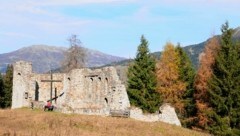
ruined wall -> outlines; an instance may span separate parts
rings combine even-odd
[[[26,62],[22,61],[21,61],[14,63],[13,80],[13,85],[12,102],[12,108],[19,108],[24,106],[28,106],[28,92],[30,91],[29,88],[31,85],[29,78],[30,79],[31,79],[32,67],[31,63]]]
[[[12,104],[12,108],[28,107],[30,105],[31,101],[36,101],[45,102],[50,99],[50,83],[48,82],[41,82],[41,80],[50,80],[50,75],[48,74],[38,74],[32,73],[32,64],[24,61],[19,61],[14,64],[13,87]],[[58,95],[63,89],[63,83],[53,83],[53,93],[52,91],[53,96]],[[63,80],[64,74],[53,74],[53,79]],[[55,101],[52,102],[55,104]]]
[[[173,107],[169,104],[163,104],[160,108],[159,110],[161,111],[161,114],[158,115],[160,115],[159,117],[159,121],[161,121],[167,123],[174,124],[180,126],[181,126],[181,123],[177,116],[176,112],[175,111],[174,107]]]
[[[50,91],[51,85],[50,87],[50,82],[42,82],[42,80],[49,80],[51,79],[50,74],[35,74],[33,73],[29,82],[31,82],[30,90],[29,92],[29,96],[32,96],[32,99],[29,100],[37,101],[41,101],[46,102],[48,100],[50,100]],[[64,84],[63,85],[64,77],[65,74],[54,73],[56,74],[53,74],[53,80],[61,80],[61,82],[53,82],[52,93],[52,98],[61,94],[62,93]],[[53,104],[57,104],[57,101],[60,101],[58,100],[62,98],[58,98],[56,102],[54,99],[52,102]]]
[[[93,70],[87,69],[74,69],[68,73],[60,74],[53,74],[53,80],[61,80],[61,82],[54,82],[53,85],[52,98],[55,98],[57,95],[57,99],[53,100],[53,104],[56,106],[58,111],[68,113],[76,113],[104,115],[108,115],[111,108],[112,109],[119,109],[123,110],[129,108],[130,106],[128,98],[125,87],[121,82],[118,77],[116,70],[112,67],[105,67],[107,68]],[[31,64],[23,61],[18,62],[14,65],[13,98],[13,104],[12,108],[16,108],[25,107],[29,106],[31,102],[37,103],[36,101],[43,103],[50,99],[50,82],[42,82],[42,80],[50,80],[50,74],[38,74],[32,73],[32,68]]]
[[[176,112],[175,111],[174,107],[173,107],[169,104],[163,104],[159,109],[159,113],[151,114],[143,114],[142,110],[138,108],[132,108],[130,111],[130,117],[135,119],[148,122],[152,122],[161,121],[166,123],[173,124],[179,126],[181,126],[181,123],[177,116]]]
[[[108,115],[110,109],[122,109],[122,110],[126,109],[130,106],[128,98],[125,87],[123,86],[118,78],[116,71],[113,67],[108,67],[106,68],[93,70],[87,69],[76,69],[72,71],[66,75],[68,80],[68,88],[64,90],[66,91],[65,99],[60,108],[61,111],[67,113],[71,112],[76,113],[93,114],[104,115]]]

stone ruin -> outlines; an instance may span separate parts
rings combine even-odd
[[[110,110],[127,110],[130,106],[129,100],[127,94],[125,87],[119,79],[115,69],[112,67],[108,67],[101,69],[91,70],[86,68],[82,69],[75,69],[68,73],[53,73],[53,80],[59,80],[62,82],[53,82],[52,97],[53,99],[52,104],[56,106],[58,111],[65,113],[79,113],[84,114],[105,115],[109,115]],[[32,67],[31,63],[21,61],[14,63],[13,89],[12,104],[12,108],[28,107],[32,104],[38,106],[40,102],[41,106],[45,104],[50,98],[50,89],[51,87],[49,82],[42,82],[42,80],[50,79],[50,74],[37,74],[32,72]]]
[[[56,73],[52,74],[52,83],[48,82],[43,82],[51,79],[51,74],[38,74],[32,72],[32,64],[28,62],[23,61],[19,61],[14,64],[13,81],[12,109],[24,107],[41,108],[45,105],[47,101],[51,99],[53,104],[56,108],[57,111],[65,113],[73,113],[93,115],[111,115],[111,111],[129,111],[130,117],[140,120],[147,121],[162,121],[177,125],[181,124],[173,121],[169,121],[169,117],[176,121],[175,115],[176,115],[174,108],[173,107],[173,111],[168,107],[167,111],[161,113],[163,114],[154,115],[150,115],[147,117],[142,114],[140,110],[134,109],[130,109],[130,104],[126,90],[125,86],[122,84],[114,67],[107,67],[100,69],[91,70],[86,68],[80,69],[75,69],[67,73]]]
[[[174,108],[171,105],[167,103],[163,104],[159,109],[159,113],[151,114],[144,114],[142,110],[138,108],[134,107],[135,108],[131,108],[130,113],[130,118],[132,118],[143,121],[150,122],[162,121],[163,122],[176,125],[179,126],[181,126],[181,123],[177,116],[177,115]]]

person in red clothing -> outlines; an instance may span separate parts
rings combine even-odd
[[[54,107],[52,105],[50,101],[47,101],[47,105],[44,106],[44,110],[45,112],[47,108],[48,111],[52,111]]]
[[[51,102],[49,100],[47,103],[48,108],[49,107],[51,106]]]

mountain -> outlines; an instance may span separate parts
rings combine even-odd
[[[205,41],[197,44],[190,45],[183,47],[184,51],[187,53],[191,60],[195,68],[197,69],[197,68],[199,64],[199,57],[200,53],[202,53],[204,49],[205,46],[211,38],[210,38]],[[240,40],[240,27],[239,27],[235,29],[233,29],[233,40],[239,42]],[[161,52],[154,52],[153,54],[156,58],[160,58],[160,56]],[[220,41],[220,36],[222,35],[216,35],[216,36]]]
[[[22,48],[18,50],[8,53],[0,54],[0,71],[3,72],[6,70],[7,65],[20,60],[23,60],[27,61],[32,62],[33,66],[33,71],[39,73],[47,72],[51,69],[56,69],[60,67],[60,64],[64,57],[64,53],[67,49],[68,48],[43,45],[33,45],[31,46]],[[86,66],[89,67],[97,67],[111,63],[120,61],[125,60],[125,58],[109,55],[95,50],[87,49],[86,50],[87,57]]]
[[[32,46],[23,48],[13,52],[2,54],[0,54],[0,72],[4,72],[6,70],[6,66],[11,63],[21,60],[29,61],[33,63],[33,68],[34,72],[42,73],[50,70],[50,68],[52,69],[56,69],[60,67],[60,63],[63,58],[63,54],[67,49],[67,48],[51,46],[43,45],[34,45]],[[102,53],[101,52],[89,49],[86,49],[87,51],[88,56],[87,61],[87,67],[96,67],[113,65],[114,66],[128,66],[128,64],[133,60],[130,60],[123,58],[110,55]],[[189,56],[191,60],[195,67],[196,68],[197,68],[199,63],[199,59],[198,58],[200,53],[203,52],[205,44],[211,39],[209,39],[205,41],[198,44],[191,45],[183,47],[183,48]],[[240,27],[233,29],[233,39],[235,41],[240,41]],[[151,54],[159,59],[160,57],[161,52],[155,52]],[[220,38],[220,35],[216,36]]]

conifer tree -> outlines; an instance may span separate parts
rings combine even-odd
[[[133,105],[141,108],[143,111],[152,113],[157,111],[159,107],[161,104],[161,100],[160,95],[156,90],[157,83],[156,79],[155,70],[155,65],[156,63],[154,58],[150,55],[148,47],[148,41],[142,35],[141,39],[141,43],[138,47],[137,54],[135,59],[132,65],[129,66],[128,73],[128,88],[127,90],[131,105]]]
[[[12,94],[13,78],[13,67],[12,65],[8,65],[7,69],[6,74],[4,77],[4,108],[9,107],[11,106],[12,98]]]
[[[1,73],[0,76],[0,108],[3,108],[4,106],[4,84],[3,79]]]
[[[240,135],[240,62],[239,45],[232,42],[232,29],[229,29],[228,22],[226,22],[222,27],[221,47],[218,54],[216,58],[216,62],[213,67],[213,75],[209,83],[209,91],[208,89],[209,97],[209,101],[212,111],[208,114],[211,121],[209,124],[209,130],[216,135]]]
[[[184,106],[183,102],[182,101],[182,97],[186,88],[186,83],[180,80],[180,74],[179,70],[180,62],[180,58],[178,53],[175,49],[174,45],[170,43],[167,43],[166,45],[159,61],[157,64],[157,72],[156,70],[157,75],[158,85],[158,89],[159,93],[163,95],[164,99],[164,102],[169,103],[170,103],[176,108],[178,112],[183,112]]]
[[[203,53],[201,54],[199,59],[200,65],[198,69],[194,83],[195,90],[194,95],[196,106],[197,111],[196,116],[195,126],[200,128],[202,129],[206,129],[207,125],[208,125],[209,121],[207,114],[210,110],[209,103],[209,98],[207,93],[208,87],[208,82],[212,75],[213,70],[212,66],[214,65],[216,56],[218,51],[220,47],[218,40],[216,37],[214,37],[208,41],[206,45]]]
[[[196,111],[195,106],[195,102],[193,97],[194,91],[194,86],[193,86],[195,74],[195,70],[191,61],[190,60],[190,59],[184,50],[178,45],[176,48],[176,52],[177,52],[180,58],[179,69],[179,79],[186,84],[186,89],[183,94],[182,99],[182,100],[184,104],[184,111],[182,115],[182,125],[186,127],[189,127],[194,124],[191,123],[193,123],[192,118],[195,114]]]

